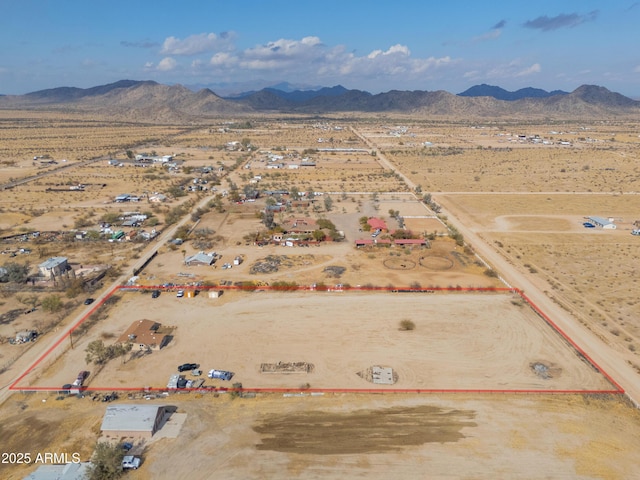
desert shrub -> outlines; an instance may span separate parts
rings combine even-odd
[[[408,319],[404,319],[400,321],[400,327],[399,327],[401,331],[411,331],[415,329],[415,324],[412,320]]]

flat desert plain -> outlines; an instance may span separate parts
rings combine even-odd
[[[120,292],[101,320],[71,340],[61,335],[79,318],[83,295],[68,300],[61,289],[57,292],[70,307],[53,336],[65,340],[21,380],[20,386],[56,389],[74,380],[79,370],[89,369],[88,389],[137,389],[119,402],[154,402],[177,407],[176,417],[149,442],[135,441],[144,465],[128,478],[409,478],[628,479],[638,475],[640,415],[624,396],[593,392],[613,389],[611,384],[519,298],[509,294],[305,292],[226,292],[216,300],[204,294],[180,299],[168,290],[155,300],[138,292]],[[42,153],[80,164],[4,191],[0,227],[13,234],[39,229],[97,229],[105,215],[140,209],[168,234],[180,218],[210,230],[207,247],[198,247],[191,237],[181,246],[164,246],[138,279],[143,283],[248,281],[378,285],[495,286],[500,281],[466,248],[449,239],[436,239],[429,250],[354,248],[352,240],[370,234],[358,231],[360,216],[382,216],[393,229],[398,222],[388,210],[398,210],[410,228],[422,234],[443,233],[445,219],[430,218],[431,211],[402,195],[430,193],[479,246],[497,250],[517,270],[513,282],[528,280],[639,371],[636,276],[639,238],[628,234],[638,213],[638,126],[618,123],[536,125],[520,122],[487,125],[396,119],[407,128],[389,127],[379,120],[332,119],[331,124],[253,119],[251,128],[228,129],[223,125],[130,129],[100,123],[84,137],[82,118],[73,119],[73,141],[64,144],[65,124],[37,117],[32,131],[43,138],[19,137],[16,127],[3,138],[17,137],[4,151],[2,181],[51,170],[31,160]],[[78,451],[88,461],[98,438],[105,403],[50,392],[13,393],[1,407],[0,442],[6,452]],[[256,214],[267,200],[243,204],[207,193],[186,191],[203,165],[221,172],[219,191],[249,188],[260,175],[259,188],[333,192],[333,210],[321,199],[307,209],[294,208],[287,214],[331,219],[347,236],[347,242],[311,248],[258,247],[244,237],[263,228]],[[115,278],[126,281],[133,265],[155,249],[154,243],[84,243],[65,236],[63,241],[33,244],[32,257],[15,257],[33,265],[52,255],[69,255],[74,264],[112,264],[117,272],[94,297],[104,294]],[[246,388],[289,388],[296,396],[260,392],[255,398],[234,398],[226,393],[190,393],[142,399],[141,387],[165,388],[169,376],[185,361],[235,372],[232,382],[206,380],[219,388],[239,381]],[[85,349],[93,339],[111,343],[133,322],[144,318],[159,322],[173,338],[163,350],[112,359],[102,368],[86,364]],[[110,167],[91,160],[97,156],[124,158],[129,147],[135,152],[177,153],[183,164],[171,173],[162,168]],[[385,394],[323,393],[319,389],[492,390],[528,390],[536,393]],[[221,252],[225,262],[240,254],[246,261],[232,269],[184,266],[184,256],[205,249]],[[113,203],[114,194],[171,192],[167,204],[134,206]],[[313,367],[305,374],[260,373],[261,363],[304,362]],[[398,379],[393,386],[374,385],[361,374],[373,366],[392,367]],[[280,152],[290,164],[309,154],[317,167],[267,169],[268,155]],[[615,218],[618,231],[586,230],[580,224],[588,214]],[[272,255],[282,260],[279,271],[255,274],[250,269]],[[46,335],[30,346],[21,362],[37,357],[55,340]],[[4,290],[3,308],[17,310],[30,299]],[[35,467],[0,466],[1,478],[21,478]],[[229,152],[226,144],[248,138],[259,148],[251,152]],[[79,193],[47,190],[91,181],[100,180]],[[192,217],[190,209],[210,198],[214,205]],[[4,364],[21,346],[1,345]],[[363,152],[319,151],[322,147],[367,149]],[[327,274],[325,267],[345,267],[340,278]],[[412,320],[415,330],[400,331],[401,320]],[[16,363],[2,378],[15,378]],[[33,321],[44,321],[44,312],[38,309]],[[582,394],[545,394],[576,389]],[[4,326],[10,336],[18,323]],[[40,303],[50,292],[40,291]]]
[[[244,388],[268,389],[287,388],[347,389],[500,390],[558,390],[599,391],[614,389],[604,377],[571,348],[569,344],[516,295],[496,293],[384,293],[320,292],[295,293],[261,292],[225,292],[221,298],[211,299],[204,292],[194,298],[176,298],[173,292],[165,292],[157,300],[137,292],[121,293],[122,299],[109,313],[109,322],[94,326],[89,335],[74,342],[74,348],[69,350],[35,382],[35,386],[56,388],[69,381],[69,371],[95,368],[84,363],[85,347],[95,338],[117,338],[134,320],[149,319],[171,329],[172,341],[160,350],[131,360],[110,362],[87,383],[89,388],[116,389],[165,388],[168,378],[182,362],[198,363],[206,371],[213,368],[235,372],[233,381],[242,383]],[[261,363],[291,363],[305,362],[313,366],[310,372],[293,374],[261,373]],[[376,385],[361,376],[372,366],[392,367],[398,381],[392,385]],[[400,330],[399,322],[408,318],[416,325],[413,331]],[[229,387],[230,383],[217,380],[208,383]]]
[[[640,413],[623,402],[621,396],[575,395],[413,395],[327,394],[323,396],[285,397],[278,394],[261,395],[253,399],[205,396],[186,394],[159,400],[144,400],[145,404],[171,405],[177,407],[175,418],[149,442],[136,442],[137,453],[143,452],[144,464],[139,470],[126,473],[131,480],[177,479],[253,479],[274,478],[331,479],[356,478],[508,479],[537,480],[562,478],[584,480],[600,479],[627,480],[636,476],[639,461],[631,452],[637,451],[640,434]],[[3,405],[3,420],[0,427],[5,451],[38,453],[48,451],[80,453],[82,460],[89,459],[104,413],[104,403],[72,397],[57,400],[54,394],[16,394]],[[37,465],[0,465],[0,474],[6,480],[19,480]]]

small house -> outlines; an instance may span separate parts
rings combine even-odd
[[[154,194],[149,197],[149,201],[153,203],[162,203],[166,201],[168,199],[167,198],[164,194],[158,193],[156,194]]]
[[[196,254],[189,256],[185,258],[185,264],[188,266],[208,266],[212,265],[215,261],[215,256],[213,255],[205,254],[204,252],[200,252]]]
[[[71,268],[68,264],[68,259],[65,257],[52,257],[47,260],[39,265],[38,267],[41,275],[45,277],[58,276],[65,272]]]
[[[127,330],[118,338],[117,342],[121,344],[129,344],[138,345],[140,350],[159,350],[169,343],[170,337],[164,334],[158,334],[161,324],[147,319],[133,322]]]
[[[101,426],[101,430],[104,435],[117,438],[128,437],[134,437],[151,438],[161,427],[168,412],[167,407],[160,405],[120,404],[108,406],[105,412]]]
[[[612,219],[606,219],[601,217],[595,216],[589,216],[588,219],[594,224],[604,229],[616,229],[616,225],[614,224]]]

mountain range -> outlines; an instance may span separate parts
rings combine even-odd
[[[38,91],[18,96],[0,96],[0,109],[42,109],[102,113],[121,120],[153,122],[190,121],[228,115],[241,115],[265,113],[320,115],[335,112],[359,112],[377,114],[406,114],[421,117],[430,116],[468,118],[509,118],[514,117],[568,119],[636,117],[640,112],[640,102],[629,98],[600,86],[584,85],[571,92],[556,90],[550,92],[534,88],[525,88],[512,92],[490,85],[476,85],[457,95],[442,91],[404,91],[394,90],[377,94],[341,86],[327,87],[310,90],[295,90],[287,91],[272,87],[223,98],[206,88],[195,91],[181,85],[165,85],[152,81],[121,80],[117,82],[85,89],[72,87],[62,87]]]

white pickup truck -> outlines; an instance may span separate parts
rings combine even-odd
[[[122,467],[123,470],[132,469],[136,469],[140,466],[141,462],[141,458],[130,455],[127,455],[123,457],[122,464],[121,463]]]

